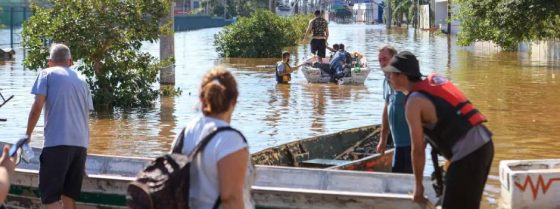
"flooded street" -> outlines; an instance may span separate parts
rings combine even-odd
[[[447,76],[460,87],[467,96],[489,120],[488,126],[494,134],[495,154],[490,179],[485,192],[484,208],[497,208],[500,188],[498,178],[499,160],[516,159],[543,159],[560,157],[560,141],[556,139],[560,128],[560,98],[556,94],[560,88],[560,43],[547,43],[517,52],[501,52],[491,44],[484,43],[466,47],[456,47],[454,38],[406,29],[387,29],[381,25],[343,25],[331,24],[329,44],[343,43],[350,52],[358,51],[366,56],[372,71],[364,85],[356,86],[340,86],[332,84],[308,84],[301,72],[294,73],[291,85],[277,85],[274,79],[274,68],[262,68],[262,65],[273,65],[281,58],[267,59],[220,59],[213,46],[214,35],[222,29],[217,28],[175,33],[176,73],[176,86],[184,90],[180,97],[163,98],[157,101],[153,108],[127,111],[116,110],[113,114],[96,112],[91,118],[91,142],[88,153],[130,156],[153,157],[168,151],[174,136],[194,117],[201,114],[196,109],[198,101],[198,89],[202,76],[207,70],[219,65],[225,66],[235,74],[240,88],[238,105],[233,117],[232,125],[243,132],[247,138],[253,152],[284,143],[352,128],[380,123],[383,105],[382,90],[383,75],[379,68],[377,57],[377,47],[387,44],[394,45],[400,51],[408,50],[417,55],[423,73],[436,72]],[[0,109],[0,118],[7,118],[8,122],[0,122],[0,140],[5,141],[15,140],[25,133],[28,114],[34,98],[29,92],[38,72],[22,70],[23,51],[19,49],[14,61],[0,61],[0,91],[5,97],[15,95],[14,99]],[[41,118],[32,138],[32,146],[41,147],[43,120]],[[307,47],[298,46],[292,49],[295,62],[310,52]],[[159,43],[146,45],[144,49],[159,56]]]

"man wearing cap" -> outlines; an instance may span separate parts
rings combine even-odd
[[[435,74],[428,75],[426,79],[422,80],[418,61],[412,53],[404,51],[400,53],[392,59],[390,64],[382,70],[389,73],[389,82],[395,91],[401,91],[408,96],[405,106],[406,116],[408,122],[412,140],[412,157],[413,169],[416,181],[413,200],[419,202],[426,201],[422,183],[425,160],[425,148],[424,135],[429,144],[438,150],[441,155],[452,162],[445,175],[442,208],[479,208],[482,195],[494,154],[494,147],[491,139],[492,134],[482,123],[488,121],[474,106],[455,85],[442,76]]]
[[[383,84],[383,88],[385,103],[382,118],[381,139],[377,147],[377,152],[383,154],[385,150],[388,138],[390,132],[395,145],[395,149],[393,153],[392,172],[395,173],[413,173],[411,157],[411,142],[408,124],[407,125],[405,114],[405,108],[404,103],[406,99],[406,95],[401,92],[394,91],[388,82],[388,73],[385,73],[386,77]],[[391,46],[384,46],[379,48],[378,58],[381,68],[387,67],[392,59],[397,54],[397,50]]]
[[[312,29],[313,32],[313,38],[310,43],[311,47],[311,51],[314,55],[316,52],[319,57],[324,58],[326,57],[326,42],[329,36],[328,24],[327,20],[321,17],[321,10],[316,10],[314,14],[315,18],[310,21],[303,40],[302,39],[302,44],[306,43]]]

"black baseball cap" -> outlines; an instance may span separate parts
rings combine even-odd
[[[408,75],[417,77],[421,77],[423,76],[420,71],[419,67],[419,63],[416,57],[411,52],[407,51],[404,51],[393,57],[390,63],[387,67],[383,68],[382,71],[387,72],[391,72],[400,73]]]

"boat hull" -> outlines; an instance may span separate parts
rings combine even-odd
[[[331,75],[324,73],[322,73],[320,69],[307,66],[302,66],[301,71],[309,83],[327,83],[331,82]],[[339,80],[339,84],[364,84],[365,81],[371,70],[368,68],[362,68],[359,70],[352,69],[350,77],[344,77]]]
[[[433,208],[432,202],[438,201],[433,191],[426,189],[426,195],[430,198],[430,203],[422,204],[412,202],[410,193],[413,188],[414,177],[412,175],[381,173],[340,171],[320,169],[308,169],[264,166],[257,166],[257,180],[252,189],[253,198],[258,208],[262,209],[281,208],[329,208],[336,209],[341,207],[350,208],[369,208],[373,207],[384,208]],[[90,175],[84,179],[81,196],[77,201],[77,208],[94,209],[119,209],[126,208],[126,186],[135,178],[104,175]],[[9,208],[41,208],[38,186],[38,172],[34,170],[17,169],[13,181],[10,193],[6,199],[5,205]],[[426,188],[431,184],[429,177],[425,177],[423,182]]]

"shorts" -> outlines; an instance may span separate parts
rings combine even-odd
[[[395,173],[403,173],[412,174],[413,172],[411,156],[411,146],[404,146],[402,147],[395,147],[393,158],[392,168],[392,172]]]
[[[325,58],[326,56],[326,40],[324,39],[312,39],[310,43],[311,51],[314,55],[317,51],[317,55],[322,58]]]
[[[40,157],[39,180],[39,189],[41,196],[41,202],[44,204],[49,204],[60,201],[62,195],[69,197],[75,200],[80,196],[87,154],[87,149],[83,147],[69,146],[56,146],[54,147],[48,147],[43,149]]]

